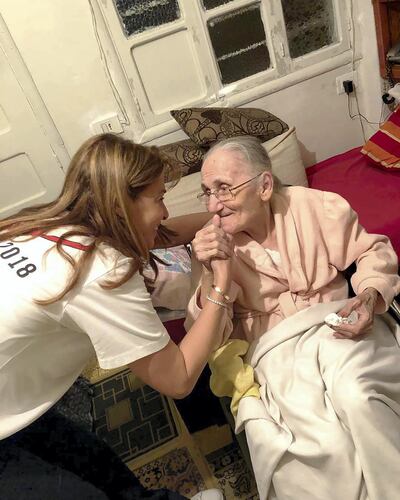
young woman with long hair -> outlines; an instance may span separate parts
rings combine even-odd
[[[0,222],[0,440],[0,449],[5,450],[7,442],[22,447],[28,442],[30,451],[40,456],[42,448],[49,452],[50,445],[39,444],[28,431],[51,414],[51,408],[72,385],[94,353],[101,368],[110,369],[128,365],[133,373],[155,389],[174,398],[184,397],[191,391],[205,365],[210,352],[221,342],[220,324],[226,312],[226,293],[231,283],[230,255],[231,248],[229,240],[211,262],[214,278],[214,286],[200,316],[178,346],[172,341],[152,306],[149,292],[142,274],[144,266],[152,260],[150,250],[168,239],[171,246],[190,241],[208,217],[204,214],[167,220],[168,212],[163,202],[166,165],[155,147],[145,147],[111,134],[103,134],[89,139],[81,146],[72,159],[61,194],[53,202],[29,208]],[[129,479],[118,494],[115,485],[105,479],[101,486],[108,498],[153,498],[182,498],[168,492],[149,494],[137,483],[130,492]],[[63,462],[61,449],[56,463],[77,473],[87,481],[96,483],[96,474],[80,465],[78,472],[71,459],[67,468]],[[69,440],[76,443],[79,432]]]

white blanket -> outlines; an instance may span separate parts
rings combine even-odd
[[[387,315],[375,317],[374,332],[357,341],[334,339],[332,330],[322,322],[328,313],[340,311],[346,300],[327,304],[317,304],[288,318],[260,338],[248,353],[247,360],[254,368],[256,377],[261,386],[261,401],[251,396],[240,401],[236,424],[236,432],[245,429],[254,471],[261,500],[278,498],[284,500],[394,500],[400,497],[400,334],[398,325]]]

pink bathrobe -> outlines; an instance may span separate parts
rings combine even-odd
[[[233,284],[230,291],[232,308],[225,310],[224,341],[230,336],[246,339],[252,344],[245,359],[247,368],[234,374],[235,382],[226,387],[246,387],[250,365],[259,386],[260,397],[242,397],[237,405],[236,432],[245,429],[260,499],[294,498],[313,500],[377,500],[398,498],[400,489],[399,463],[400,451],[399,433],[400,417],[400,329],[389,328],[389,318],[375,317],[373,333],[359,342],[333,339],[330,327],[324,325],[325,314],[341,310],[348,295],[348,285],[341,272],[355,261],[358,269],[352,277],[352,286],[357,294],[371,286],[380,292],[377,313],[383,313],[400,289],[396,255],[386,237],[368,234],[359,224],[357,217],[345,200],[336,194],[300,187],[289,187],[273,195],[271,202],[281,263],[276,266],[264,248],[242,232],[234,236]],[[190,301],[188,325],[199,312],[197,303],[198,288]],[[203,271],[202,283],[209,286],[212,276]],[[225,366],[237,367],[237,361],[224,358]],[[221,375],[214,371],[213,378],[221,381]]]
[[[276,266],[264,248],[243,232],[234,235],[233,284],[229,293],[233,307],[233,324],[228,316],[224,337],[243,338],[251,342],[272,328],[285,318],[313,304],[348,298],[348,286],[342,272],[355,261],[357,269],[351,280],[353,289],[357,294],[369,287],[375,288],[380,294],[377,313],[385,312],[394,296],[400,293],[397,256],[386,236],[367,233],[360,225],[356,214],[342,197],[336,194],[302,187],[288,187],[274,194],[270,202],[275,224],[278,249],[281,257],[281,265]],[[197,290],[189,303],[187,327],[200,312],[196,302]],[[202,283],[210,286],[212,278],[203,268]]]

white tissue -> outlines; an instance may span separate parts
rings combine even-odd
[[[358,314],[356,311],[352,311],[348,317],[342,317],[334,313],[329,314],[325,317],[324,322],[332,326],[337,326],[343,324],[353,324],[357,322],[358,320]]]
[[[388,90],[389,95],[390,95],[395,98],[395,99],[400,100],[400,84],[398,83],[392,87],[392,88]]]

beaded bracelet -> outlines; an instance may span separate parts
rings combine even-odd
[[[219,287],[213,284],[212,285],[212,289],[213,289],[224,298],[224,300],[228,302],[230,299],[230,297],[228,295],[224,294],[223,290]]]
[[[227,306],[223,303],[210,297],[208,294],[206,297],[206,299],[215,304],[223,307],[226,308]]]

